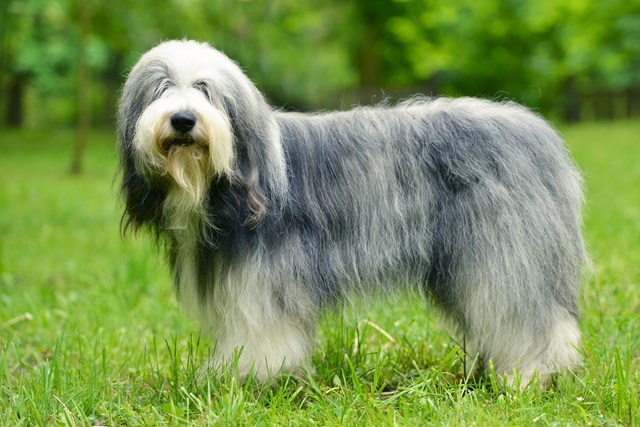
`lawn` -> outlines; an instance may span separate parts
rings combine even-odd
[[[594,265],[592,274],[584,280],[581,301],[585,364],[583,371],[559,377],[555,388],[544,393],[534,387],[518,392],[467,379],[464,371],[459,344],[435,311],[411,295],[371,309],[353,307],[327,316],[322,322],[313,361],[317,372],[312,379],[287,377],[273,384],[238,384],[231,375],[202,376],[211,344],[178,308],[163,257],[146,236],[121,240],[114,171],[117,162],[112,134],[96,131],[88,148],[84,175],[68,175],[73,133],[69,131],[3,131],[0,136],[0,425],[201,425],[205,424],[296,425],[568,425],[640,425],[640,122],[582,124],[561,129],[587,181],[585,232]]]

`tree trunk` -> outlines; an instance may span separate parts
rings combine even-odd
[[[7,92],[8,92],[7,101],[7,114],[6,121],[8,126],[17,128],[22,126],[24,123],[24,100],[26,88],[27,78],[24,74],[16,74],[11,76]]]
[[[627,89],[627,118],[633,118],[640,117],[640,88],[636,87],[632,87]]]
[[[105,89],[103,109],[101,116],[101,125],[108,127],[113,126],[116,114],[116,108],[119,88],[122,83],[121,78],[121,73],[124,66],[124,56],[118,52],[110,52],[108,65],[103,75],[103,85]]]
[[[365,4],[361,5],[362,23],[363,27],[360,36],[357,61],[358,61],[359,86],[357,95],[359,103],[370,104],[378,89],[381,85],[381,60],[379,50],[379,23],[375,13],[368,9],[372,6],[366,6]]]
[[[78,58],[77,63],[77,118],[76,137],[71,166],[71,173],[75,175],[80,174],[83,168],[83,160],[89,134],[91,117],[89,69],[86,50],[90,24],[90,12],[88,3],[84,0],[78,0],[79,24]]]
[[[565,97],[565,113],[564,111],[565,120],[569,122],[576,122],[580,121],[581,117],[581,102],[580,95],[576,88],[576,81],[575,77],[571,76],[566,79],[564,87]]]

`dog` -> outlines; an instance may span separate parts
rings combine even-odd
[[[430,98],[418,96],[391,106],[357,107],[349,111],[307,114],[275,110],[233,60],[207,44],[186,40],[163,42],[142,55],[128,75],[120,98],[117,127],[123,204],[122,233],[146,229],[165,245],[180,303],[216,336],[211,365],[218,368],[237,362],[237,376],[266,380],[306,365],[313,350],[316,322],[323,308],[335,308],[354,295],[374,295],[416,288],[454,323],[465,339],[465,352],[510,381],[519,375],[525,385],[534,377],[546,382],[553,374],[581,364],[577,301],[582,268],[588,260],[581,232],[582,183],[580,174],[569,156],[562,138],[544,119],[516,103],[466,98]]]

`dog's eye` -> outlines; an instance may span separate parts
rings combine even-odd
[[[154,99],[158,99],[159,98],[171,87],[171,83],[169,80],[165,79],[158,83],[158,84],[154,93]]]
[[[208,99],[210,99],[210,94],[207,85],[203,82],[199,82],[194,85],[194,87],[197,89]]]

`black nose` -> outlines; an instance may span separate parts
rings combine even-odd
[[[179,132],[186,133],[190,131],[194,127],[196,123],[196,119],[194,115],[187,111],[181,111],[171,116],[171,124],[174,129]]]

